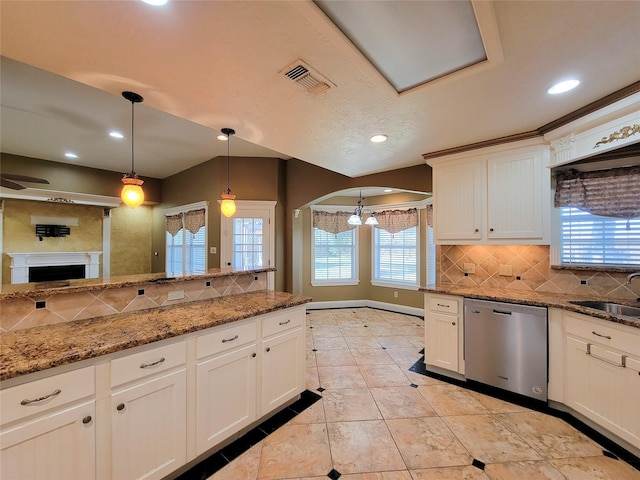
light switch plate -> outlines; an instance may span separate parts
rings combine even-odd
[[[210,247],[210,254],[216,254],[217,252],[217,247],[213,246],[214,247]]]
[[[183,290],[174,290],[176,291],[172,291],[168,292],[168,300],[174,300],[183,299],[185,295]]]
[[[474,274],[475,274],[475,264],[473,263],[464,263],[463,266],[463,273]]]
[[[512,265],[500,265],[499,270],[499,275],[502,276],[513,276]]]

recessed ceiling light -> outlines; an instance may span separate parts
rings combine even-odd
[[[121,139],[125,138],[124,137],[124,136],[121,132],[117,131],[110,131],[109,134],[112,138]]]
[[[228,139],[227,135],[221,134],[216,137],[216,138],[221,141],[227,141]]]
[[[79,158],[78,155],[72,152],[66,152],[65,155],[65,157],[72,159],[76,159]]]
[[[155,6],[160,6],[164,5],[169,1],[167,0],[141,0],[145,3]]]
[[[573,80],[568,80],[557,83],[547,90],[547,93],[554,95],[564,93],[573,89],[577,87],[580,83],[580,81],[575,79],[571,79]]]
[[[379,134],[375,135],[370,138],[371,142],[376,143],[381,143],[387,141],[388,137],[387,135],[382,134]]]
[[[384,189],[383,191],[384,193],[388,193],[393,192],[393,189]]]

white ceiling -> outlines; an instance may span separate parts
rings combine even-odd
[[[130,127],[130,104],[119,95],[128,89],[145,96],[145,103],[136,106],[136,171],[142,176],[162,178],[218,155],[226,155],[226,144],[214,139],[221,128],[230,127],[238,132],[231,142],[231,155],[294,157],[352,177],[424,163],[421,154],[532,130],[633,83],[640,79],[640,1],[527,1],[473,2],[489,62],[408,90],[400,95],[311,1],[171,1],[164,7],[153,7],[138,1],[0,1],[1,55],[63,77],[5,78],[5,74],[22,69],[20,64],[2,64],[2,151],[60,161],[63,149],[77,150],[81,155],[80,164],[122,172],[130,170],[130,144],[110,140],[105,133],[113,124],[128,134]],[[283,70],[300,59],[329,81],[333,87],[321,95],[311,95],[281,74]],[[545,90],[556,81],[570,77],[581,79],[581,87],[563,96],[550,97]],[[368,139],[374,133],[386,133],[390,139],[384,144],[371,144]],[[408,10],[407,32],[422,26]],[[423,48],[447,50],[447,44],[434,40]],[[398,1],[394,3],[399,11],[415,2]],[[363,19],[367,14],[368,1],[361,1]]]

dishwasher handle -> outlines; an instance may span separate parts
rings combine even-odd
[[[512,315],[512,312],[510,311],[505,311],[501,310],[493,309],[493,313],[498,314],[508,315]]]

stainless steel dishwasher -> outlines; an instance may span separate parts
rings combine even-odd
[[[464,342],[465,378],[547,402],[548,369],[548,336],[547,309],[542,307],[469,299],[464,299]]]

